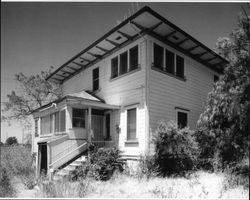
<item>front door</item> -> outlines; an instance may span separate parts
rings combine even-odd
[[[104,144],[103,127],[103,116],[101,115],[92,115],[92,128],[94,135],[94,137],[93,142],[99,146],[103,146]]]

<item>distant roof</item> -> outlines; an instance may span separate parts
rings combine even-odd
[[[51,74],[47,79],[47,80],[61,83],[66,80],[72,77],[89,66],[108,55],[114,51],[131,42],[138,38],[143,34],[147,34],[158,39],[163,42],[210,68],[222,74],[224,66],[229,62],[222,57],[194,38],[147,6],[145,6],[134,14],[116,26],[103,36],[65,63]]]

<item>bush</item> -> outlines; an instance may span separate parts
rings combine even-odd
[[[85,178],[88,176],[93,177],[98,180],[106,180],[110,179],[116,169],[122,171],[123,169],[123,164],[124,164],[120,159],[120,152],[117,148],[113,147],[115,148],[96,148],[90,152],[90,160],[86,163],[84,163],[82,167],[78,169],[75,175],[74,176],[78,178]]]
[[[7,145],[17,145],[18,143],[17,138],[15,137],[11,137],[7,138],[7,139],[5,143]]]
[[[12,184],[11,183],[11,175],[5,167],[1,166],[0,179],[0,197],[13,197],[15,193],[15,191]]]
[[[198,152],[197,144],[195,140],[194,133],[189,128],[179,129],[176,123],[171,121],[166,124],[165,122],[161,122],[158,126],[155,138],[152,140],[155,145],[155,160],[157,165],[158,165],[162,175],[170,175],[174,174],[179,175],[183,174],[187,171],[193,170],[195,166],[197,158]]]

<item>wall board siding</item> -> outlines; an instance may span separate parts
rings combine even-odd
[[[132,154],[141,152],[145,147],[145,113],[144,109],[145,93],[145,64],[146,56],[145,58],[146,44],[144,38],[140,38],[129,45],[123,48],[90,67],[63,83],[63,92],[65,95],[86,90],[92,91],[92,70],[97,67],[99,67],[99,85],[100,89],[94,94],[101,98],[108,104],[121,106],[123,110],[117,111],[112,111],[111,120],[111,135],[112,139],[120,148],[126,154]],[[111,59],[118,55],[135,46],[138,45],[139,49],[139,59],[140,69],[118,78],[110,81],[111,71]],[[126,133],[126,112],[122,111],[128,106],[134,104],[139,104],[137,116],[137,130],[139,143],[139,147],[125,147]],[[117,134],[117,126],[120,126],[121,132]]]
[[[158,122],[162,120],[167,121],[172,120],[176,120],[176,111],[175,107],[179,107],[184,108],[190,110],[188,115],[188,124],[191,129],[195,128],[198,119],[203,110],[204,105],[208,92],[212,90],[214,72],[206,67],[186,56],[172,48],[162,43],[151,37],[150,38],[148,51],[149,50],[151,56],[149,66],[149,105],[150,136],[152,139],[152,135],[156,133],[155,132]],[[153,44],[154,42],[168,49],[184,58],[184,73],[186,77],[186,81],[183,81],[171,76],[162,73],[155,70],[151,69],[151,64],[153,61]],[[152,152],[154,148],[153,145],[150,145],[150,151]]]

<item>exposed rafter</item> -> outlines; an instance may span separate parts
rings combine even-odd
[[[98,46],[95,47],[106,53],[108,53],[110,51],[106,49]]]
[[[78,57],[84,61],[89,62],[90,64],[91,60],[90,60],[82,57]]]
[[[61,75],[57,73],[58,74],[54,74],[60,77],[66,78],[66,76]]]
[[[160,22],[150,27],[147,31],[150,31],[148,32],[152,31],[162,24],[164,23],[162,22]]]
[[[81,67],[85,67],[85,66],[79,63],[73,61],[72,63],[73,63]]]
[[[175,44],[179,46],[189,40],[190,39],[186,38],[181,41]]]
[[[134,25],[142,31],[146,31],[144,30],[148,29],[139,24],[133,21],[130,21],[130,23]]]
[[[203,61],[209,62],[217,58],[215,57],[207,59],[206,59]]]
[[[208,53],[207,51],[199,54],[193,54],[198,57],[202,57],[204,55]]]
[[[70,66],[65,66],[74,71],[75,71],[79,70],[75,68]]]
[[[101,56],[103,55],[95,54],[90,52],[86,52],[89,54],[94,57],[99,58],[103,57]]]
[[[200,46],[197,45],[192,47],[188,49],[186,50],[188,51],[192,51]]]
[[[175,30],[170,33],[164,36],[165,39],[166,37],[166,39],[170,37],[176,33],[178,32]]]
[[[66,71],[62,70],[60,71],[67,74],[71,74],[71,72]]]
[[[53,79],[60,82],[63,80],[61,79],[57,79],[59,78],[52,77],[52,79]]]
[[[120,45],[120,44],[111,40],[107,39],[104,40],[110,43],[116,47],[119,47]]]
[[[121,35],[129,40],[132,40],[133,38],[133,37],[125,33],[118,30],[117,32]]]

